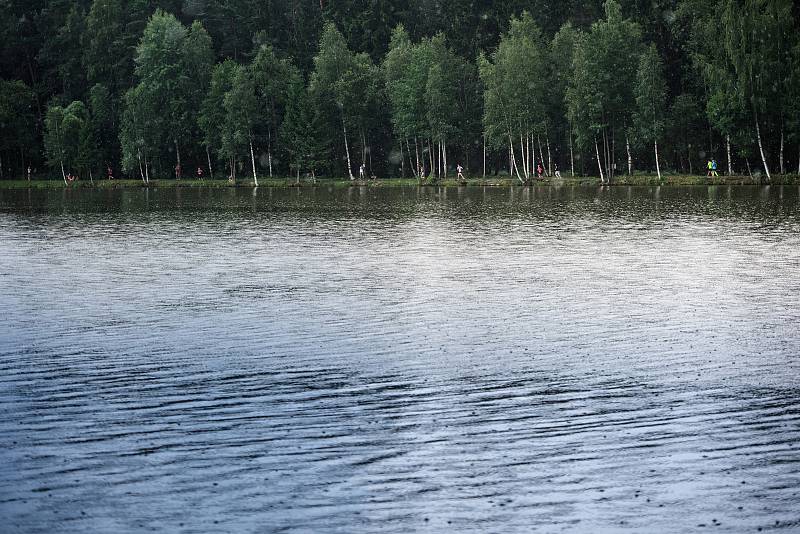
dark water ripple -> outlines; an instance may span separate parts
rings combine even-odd
[[[0,521],[3,532],[530,532],[595,532],[800,531],[800,192],[795,188],[704,188],[362,190],[0,191]]]

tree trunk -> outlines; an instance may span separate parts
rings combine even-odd
[[[529,149],[526,154],[525,146],[525,142],[523,142],[523,137],[524,136],[520,135],[520,140],[521,154],[523,166],[523,173],[527,181],[529,178]],[[526,136],[526,142],[528,137]]]
[[[444,140],[442,141],[443,157],[443,175],[446,180],[447,176],[447,172],[448,168],[447,161],[447,154],[446,141]]]
[[[541,142],[540,135],[537,134],[537,138],[540,157],[543,169],[546,175],[546,169],[544,169],[544,160],[543,162],[544,153]],[[534,160],[534,167],[536,167],[536,163]]]
[[[359,134],[361,141],[361,162],[362,166],[366,166],[366,145],[365,136],[362,128],[360,126],[359,128]]]
[[[429,138],[428,141],[429,158],[430,164],[430,170],[429,175],[434,175],[435,173],[435,167],[434,158],[433,147],[431,144],[432,142]]]
[[[93,177],[91,167],[89,167],[88,171],[90,178],[90,182],[93,186]]]
[[[575,176],[574,162],[573,143],[572,131],[572,127],[570,126],[569,140],[570,152],[571,177]]]
[[[176,173],[176,178],[180,178],[180,176],[182,173],[181,157],[180,153],[179,144],[176,138],[175,143],[176,150],[177,168],[181,170],[181,174]]]
[[[401,178],[405,179],[405,157],[403,151],[403,142],[401,139],[399,145],[400,146],[401,166]]]
[[[601,161],[599,149],[597,140],[595,137],[595,144],[598,167],[600,174],[601,183],[605,183],[605,180],[603,170],[602,161]]]
[[[269,174],[271,180],[273,177],[272,154],[271,151],[271,128],[272,127],[268,128],[268,158]]]
[[[149,169],[147,157],[147,155],[145,152],[144,157],[144,166],[145,174],[146,184],[149,184],[150,180],[149,175]]]
[[[758,119],[757,115],[754,115],[759,149],[762,161],[768,181],[771,181],[771,177],[768,165],[765,156],[761,137],[760,132],[760,128]]]
[[[753,177],[751,167],[749,162],[749,158],[745,157],[747,169],[748,169],[748,174],[751,178]]]
[[[212,162],[210,156],[210,152],[208,146],[206,146],[207,162],[208,160],[209,173],[210,179],[214,180],[213,179],[213,175]]]
[[[728,175],[731,176],[733,175],[731,152],[730,136],[728,133],[726,136],[726,147],[727,155],[728,171]]]
[[[630,149],[629,138],[628,134],[627,133],[625,137],[626,145],[627,158],[628,170],[628,176],[632,176],[632,158]]]
[[[349,177],[351,181],[355,179],[354,174],[353,176],[352,170],[350,154],[347,136],[347,131],[345,121],[343,115],[341,121],[342,122],[344,142],[346,151],[347,167]]]
[[[422,170],[420,167],[420,161],[418,145],[418,139],[415,135],[415,147],[416,167],[419,180],[420,179],[422,179]]]
[[[486,135],[484,132],[483,137],[483,179],[487,178],[486,177]]]
[[[509,134],[510,151],[511,159],[510,158],[511,165],[516,173],[517,177],[520,181],[524,183],[524,181],[521,177],[516,160],[514,152],[513,142],[513,138],[511,134]]]
[[[782,124],[781,129],[780,145],[779,158],[780,174],[783,175],[785,174],[784,163],[784,130]]]
[[[250,153],[251,157],[252,169],[254,181],[254,185],[258,188],[258,182],[256,170],[256,166],[254,157],[254,153],[252,139],[251,135],[249,142]],[[299,165],[298,170],[299,172]]]
[[[609,160],[609,150],[608,137],[605,128],[603,128],[603,142],[604,150],[603,154],[604,158],[604,162],[606,174],[609,178],[610,183]]]
[[[687,143],[687,158],[689,170],[689,174],[691,175],[693,174],[692,157],[691,152],[691,148]]]
[[[68,184],[64,168],[63,160],[60,160],[60,165],[62,173],[62,175],[65,185],[67,185]]]
[[[661,180],[661,176],[659,160],[658,153],[658,146],[657,141],[654,141],[655,162],[659,181]]]
[[[548,151],[548,175],[552,177],[552,163],[551,150],[549,140],[549,135],[547,135],[546,138],[546,144]]]

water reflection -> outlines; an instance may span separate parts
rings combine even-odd
[[[800,421],[798,371],[800,265],[798,191],[794,188],[592,188],[366,188],[80,191],[0,191],[0,409],[0,517],[7,532],[184,530],[191,531],[393,532],[419,531],[696,531],[703,525],[737,532],[769,527],[797,530]]]

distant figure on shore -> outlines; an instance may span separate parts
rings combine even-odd
[[[30,181],[31,181],[31,169],[30,164],[27,168],[27,180]]]
[[[181,165],[180,164],[176,164],[175,169],[175,173],[176,179],[181,179],[182,171]]]
[[[561,178],[560,169],[559,171],[558,164],[556,163],[554,163],[554,174],[556,178]]]
[[[113,171],[111,166],[109,165],[107,165],[107,177],[109,180],[113,180]]]
[[[78,176],[76,175],[72,175],[72,173],[68,173],[66,177],[67,181],[71,183],[72,182],[78,179]]]
[[[713,161],[709,160],[707,162],[707,175],[708,177],[712,176],[712,162]]]
[[[424,177],[425,176],[425,172],[424,165],[420,164],[418,166],[418,175],[420,179]]]
[[[543,175],[543,171],[544,171],[543,167],[541,163],[540,162],[537,166],[537,174],[539,179],[542,179]]]
[[[462,181],[465,181],[465,178],[463,174],[463,167],[459,164],[457,164],[457,178]]]
[[[359,169],[359,179],[364,180],[366,177],[366,169],[365,164],[362,163]]]
[[[711,163],[711,170],[712,176],[719,176],[717,172],[717,163],[715,159],[716,158],[712,158]]]
[[[196,174],[197,172],[197,178],[201,180],[203,179],[203,174],[204,174],[203,170],[201,166],[198,166],[197,169]]]

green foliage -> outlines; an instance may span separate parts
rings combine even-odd
[[[34,139],[36,123],[34,114],[35,96],[32,90],[21,81],[10,81],[0,80],[0,151],[14,151],[27,148]]]
[[[258,103],[252,73],[248,67],[236,65],[233,70],[230,89],[223,98],[223,106],[225,113],[225,119],[222,126],[222,153],[229,158],[237,158],[243,155],[248,156],[250,144],[253,138],[253,132],[257,119]]]
[[[306,97],[313,112],[299,122],[313,122],[319,139],[336,140],[332,172],[342,174],[346,141],[354,168],[370,154],[378,168],[399,167],[385,155],[416,139],[418,148],[433,139],[456,150],[458,158],[481,158],[481,136],[488,133],[490,166],[496,166],[504,151],[490,149],[527,135],[552,142],[555,159],[577,138],[577,157],[599,140],[608,169],[618,161],[626,132],[649,135],[633,125],[634,112],[642,112],[634,93],[639,58],[646,45],[655,44],[662,62],[667,102],[671,102],[664,158],[686,153],[688,137],[708,153],[718,153],[721,141],[730,136],[736,154],[759,154],[755,125],[759,125],[766,160],[777,160],[785,136],[787,157],[794,158],[800,138],[800,48],[798,10],[793,0],[673,0],[669,2],[509,0],[485,3],[445,1],[323,2],[316,0],[35,0],[25,1],[0,2],[4,46],[0,50],[0,81],[18,81],[28,88],[16,115],[2,122],[2,162],[32,158],[34,166],[43,159],[46,109],[81,100],[90,112],[81,150],[97,165],[124,160],[126,169],[135,170],[141,157],[156,169],[169,169],[180,152],[190,165],[206,159],[204,144],[215,157],[222,149],[222,130],[228,117],[223,101],[234,85],[212,88],[212,67],[229,59],[250,69],[257,110],[246,119],[254,145],[267,153],[277,172],[286,172],[297,151],[283,135],[297,125],[285,125],[296,78],[309,80]],[[705,112],[683,122],[682,109]]]
[[[87,124],[89,120],[88,111],[82,102],[74,101],[65,108],[54,104],[48,109],[45,121],[45,148],[48,164],[53,168],[60,168],[71,172],[84,165],[91,157],[85,152],[90,149],[85,139]]]
[[[636,76],[635,93],[636,104],[635,121],[635,130],[639,139],[650,141],[657,141],[662,137],[665,124],[666,94],[667,90],[664,75],[662,61],[654,44],[650,44],[641,55]]]
[[[196,116],[208,87],[213,59],[210,38],[200,24],[195,22],[188,30],[172,15],[159,10],[152,17],[137,48],[135,73],[138,80],[139,99],[144,100],[144,104],[154,115],[145,124],[150,131],[146,138],[157,140],[167,139],[173,142],[178,152],[185,139],[189,137],[196,125]],[[149,150],[159,150],[159,145],[150,145]]]
[[[479,57],[479,70],[484,89],[484,127],[489,139],[498,144],[512,138],[529,135],[541,131],[546,120],[544,104],[547,98],[547,80],[544,75],[548,52],[546,44],[540,30],[529,13],[525,12],[520,19],[512,19],[510,31],[503,35],[497,49],[490,59],[485,56]]]

